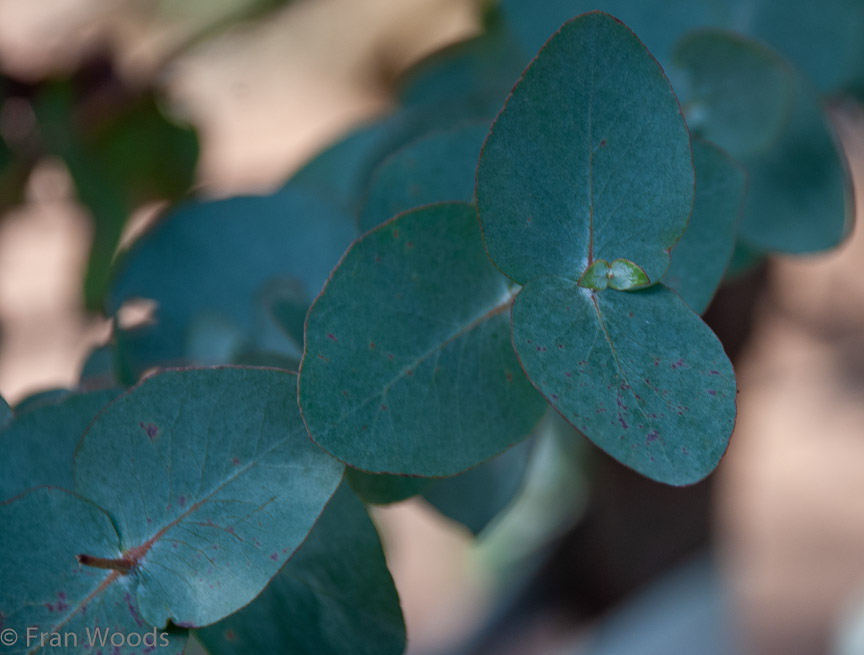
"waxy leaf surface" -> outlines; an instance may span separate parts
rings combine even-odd
[[[397,593],[386,564],[378,535],[362,504],[345,482],[336,493],[303,545],[259,597],[248,606],[220,622],[195,633],[212,655],[260,655],[264,653],[290,653],[294,655],[341,655],[347,652],[358,655],[397,655],[405,649],[405,629]]]
[[[774,146],[766,151],[738,158],[748,171],[748,184],[744,210],[739,229],[739,237],[752,247],[764,251],[795,253],[813,253],[831,248],[842,242],[851,230],[854,219],[854,208],[852,184],[845,156],[834,131],[823,109],[823,103],[817,92],[803,76],[795,75],[792,112]]]
[[[522,486],[533,449],[534,439],[528,439],[497,456],[457,476],[441,479],[365,473],[356,469],[348,469],[345,476],[355,491],[364,501],[374,504],[390,504],[420,495],[443,515],[466,526],[474,535],[479,534],[513,499]]]
[[[432,133],[406,146],[389,156],[374,172],[359,220],[360,229],[364,232],[401,212],[428,204],[446,201],[473,202],[475,175],[480,150],[489,130],[488,124],[472,124],[444,132]]]
[[[657,282],[669,266],[669,250],[686,228],[692,204],[694,177],[689,135],[675,96],[661,68],[629,28],[606,14],[591,13],[568,22],[546,43],[514,89],[484,145],[477,172],[477,199],[485,246],[497,267],[520,284],[542,275],[561,275],[577,279],[595,259],[626,259],[641,268],[651,283]]]
[[[309,441],[296,404],[294,374],[272,369],[218,368],[170,371],[149,377],[107,408],[92,425],[79,446],[75,461],[75,490],[109,512],[120,537],[120,550],[135,563],[135,595],[143,619],[151,625],[162,625],[169,619],[188,628],[215,622],[253,600],[300,545],[341,480],[343,468]],[[111,558],[98,551],[86,554]]]
[[[546,407],[521,372],[509,342],[510,284],[490,263],[483,250],[474,207],[455,203],[436,205],[405,213],[364,235],[347,252],[307,316],[306,344],[299,385],[300,405],[312,438],[338,459],[368,472],[436,476],[453,475],[501,452],[528,435]]]
[[[720,149],[708,142],[697,139],[693,142],[694,159],[696,171],[696,191],[693,212],[686,232],[672,250],[670,267],[662,282],[678,293],[696,313],[702,314],[707,308],[727,269],[734,249],[737,223],[741,212],[746,184],[746,172]]]
[[[660,284],[645,290],[626,292],[607,291],[593,292],[561,278],[543,277],[524,286],[513,303],[513,342],[520,360],[531,380],[563,417],[612,457],[646,476],[665,483],[680,485],[697,482],[712,471],[725,451],[734,425],[736,385],[733,370],[719,340],[676,294]]]
[[[146,652],[150,643],[140,644],[133,635],[155,639],[157,648],[152,651],[173,655],[181,655],[187,637],[186,630],[164,633],[153,629],[164,627],[164,623],[150,624],[144,620],[136,599],[137,575],[82,566],[75,558],[79,553],[99,553],[106,558],[118,558],[122,555],[119,537],[108,514],[87,500],[61,489],[41,487],[0,505],[0,524],[5,532],[0,544],[0,624],[4,630],[14,630],[18,637],[16,644],[2,652],[12,654],[35,653],[77,655],[83,652],[100,652],[101,636],[120,635],[133,643],[107,645],[101,652],[122,655]],[[58,647],[52,646],[49,634],[43,647],[40,633],[56,633],[63,639]]]
[[[794,72],[790,65],[771,49],[756,41],[724,31],[700,30],[686,35],[675,48],[675,65],[682,70],[686,78],[685,91],[680,91],[691,131],[719,145],[736,158],[764,150],[774,144],[785,127],[793,106],[795,85]]]
[[[39,486],[53,486],[71,490],[73,486],[73,460],[76,448],[82,436],[99,411],[119,394],[117,390],[103,390],[87,393],[65,395],[56,402],[48,402],[35,406],[29,411],[19,411],[17,415],[0,434],[0,450],[5,454],[0,460],[0,500],[11,498],[31,488]]]
[[[127,299],[144,298],[157,302],[156,323],[117,337],[128,366],[139,371],[164,361],[182,361],[192,321],[202,315],[221,318],[234,323],[242,330],[250,330],[254,293],[268,280],[290,277],[301,281],[303,292],[310,301],[320,290],[330,271],[356,234],[356,227],[352,218],[341,210],[303,190],[289,186],[270,196],[251,196],[190,203],[177,208],[137,241],[125,256],[111,290],[109,310],[113,314]]]

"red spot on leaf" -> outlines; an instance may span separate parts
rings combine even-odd
[[[370,341],[369,346],[370,349],[373,350],[376,348],[376,344],[374,342]]]
[[[414,246],[413,242],[409,241],[408,240],[407,244],[406,244],[408,248],[413,248]]]
[[[393,234],[394,238],[399,238],[399,232],[398,228],[397,228],[393,230]]]
[[[233,630],[231,629],[227,629],[224,636],[227,641],[232,642],[235,640],[236,636]]]
[[[332,333],[328,333],[327,335],[327,339],[328,338],[335,342],[338,342],[338,339]]]
[[[235,467],[236,466],[240,464],[240,462],[239,458],[235,457],[233,458],[232,459],[232,463]]]

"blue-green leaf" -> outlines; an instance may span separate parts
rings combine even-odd
[[[522,365],[534,384],[565,419],[618,461],[655,480],[678,485],[694,483],[711,472],[725,452],[736,418],[736,388],[734,372],[719,340],[677,295],[661,285],[628,293],[588,290],[562,278],[544,277],[531,282],[523,288],[513,303],[513,342]]]
[[[397,655],[405,649],[405,630],[397,593],[387,567],[378,535],[363,506],[347,485],[343,484],[330,502],[304,544],[259,597],[242,610],[212,626],[197,631],[196,635],[212,655],[260,655],[266,653],[290,653],[294,655],[340,655],[349,651],[354,655]]]
[[[785,128],[772,148],[767,151],[738,159],[748,170],[748,187],[739,232],[739,237],[754,249],[771,252],[810,253],[826,250],[841,243],[851,230],[854,219],[852,184],[845,157],[833,128],[824,112],[821,99],[807,80],[798,74],[795,78],[793,110]]]
[[[0,521],[5,535],[0,542],[0,620],[4,635],[17,634],[17,642],[11,646],[4,640],[4,653],[16,654],[35,653],[77,655],[83,652],[107,652],[118,655],[132,655],[146,651],[181,655],[187,636],[186,630],[167,633],[159,630],[164,624],[148,624],[143,619],[135,591],[139,583],[137,575],[84,566],[75,559],[80,553],[97,553],[107,558],[121,558],[120,540],[109,515],[91,503],[67,491],[43,487],[0,505]],[[52,633],[59,636],[60,642],[53,641]]]
[[[674,58],[675,65],[682,70],[681,94],[690,129],[695,133],[719,145],[736,158],[764,151],[775,143],[785,128],[793,107],[795,84],[794,71],[783,58],[763,44],[729,32],[713,30],[700,30],[688,34],[676,45]]]
[[[459,475],[442,479],[382,474],[371,474],[348,468],[346,477],[355,491],[364,501],[374,504],[390,504],[420,495],[443,515],[466,526],[476,536],[510,503],[522,486],[535,439],[528,439],[497,456]]]
[[[429,134],[390,155],[374,172],[359,219],[360,230],[364,232],[403,211],[436,202],[451,201],[472,202],[474,197],[475,172],[480,151],[489,129],[488,124],[468,124],[448,131]]]
[[[422,493],[424,499],[445,516],[465,526],[473,535],[478,535],[497,518],[513,500],[523,486],[534,445],[534,439],[529,439],[511,448],[502,454],[458,476],[441,480],[435,480]]]
[[[146,298],[157,302],[156,324],[117,337],[127,365],[138,371],[165,361],[182,361],[191,323],[199,315],[223,318],[245,332],[250,330],[254,293],[267,281],[292,277],[302,282],[302,291],[310,299],[316,295],[346,247],[356,235],[355,221],[340,210],[305,191],[289,186],[272,195],[240,197],[186,204],[176,209],[134,244],[124,258],[111,290],[109,308],[113,314],[127,299]]]
[[[543,413],[546,405],[524,378],[510,346],[508,310],[512,294],[507,279],[493,267],[484,253],[474,207],[456,203],[436,205],[406,213],[367,233],[349,249],[309,312],[299,388],[300,405],[312,438],[341,461],[366,471],[431,476],[453,475],[495,455],[527,436]]]
[[[625,259],[639,267],[651,283],[657,282],[669,266],[669,250],[684,231],[692,205],[694,177],[689,135],[673,91],[656,61],[626,25],[603,13],[590,13],[570,21],[546,43],[514,89],[484,145],[477,172],[477,200],[486,248],[499,269],[521,284],[547,273],[578,279],[595,259]]]
[[[73,459],[76,448],[82,436],[99,411],[119,394],[118,390],[102,390],[88,393],[77,394],[67,392],[53,402],[49,399],[26,410],[19,409],[16,416],[0,434],[0,450],[5,454],[0,460],[0,500],[11,498],[30,488],[44,485],[73,489]]]
[[[650,2],[643,0],[544,0],[541,4],[530,0],[502,0],[502,8],[507,19],[518,38],[528,52],[535,52],[561,24],[579,14],[598,9],[613,15],[626,23],[640,38],[664,66],[668,63],[675,43],[684,32],[701,27],[726,27],[731,25],[735,14],[735,3],[728,0],[654,0]]]
[[[300,545],[341,480],[343,467],[310,443],[296,405],[294,374],[272,369],[217,368],[170,371],[149,377],[102,412],[81,441],[75,459],[75,490],[107,511],[118,531],[120,552],[135,572],[134,594],[143,620],[151,625],[164,625],[168,618],[185,628],[213,623],[253,600]],[[118,557],[98,551],[85,553],[95,557]]]
[[[728,267],[735,244],[736,228],[743,202],[746,182],[746,171],[721,150],[707,142],[698,139],[693,142],[694,159],[696,170],[696,191],[693,211],[687,231],[671,252],[671,266],[663,279],[663,283],[677,292],[695,312],[702,314],[706,310]]]

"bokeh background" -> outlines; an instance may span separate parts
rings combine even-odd
[[[555,606],[524,625],[519,635],[488,653],[788,653],[847,655],[864,653],[864,274],[864,237],[858,229],[842,247],[823,256],[779,259],[770,263],[755,305],[754,331],[738,361],[740,414],[730,450],[715,474],[712,501],[713,555],[692,560],[644,586],[601,617],[586,622]],[[0,68],[23,81],[69,73],[94,52],[107,53],[120,77],[131,85],[157,83],[167,113],[198,128],[202,150],[196,176],[196,193],[210,198],[275,189],[313,153],[352,127],[392,107],[394,81],[414,60],[478,31],[480,3],[470,0],[299,0],[256,20],[240,20],[255,3],[250,0],[0,0]],[[77,202],[69,174],[60,160],[46,160],[29,173],[24,202],[0,217],[0,393],[12,403],[39,389],[74,385],[88,351],[111,336],[107,319],[85,309],[81,283],[93,230],[87,210]],[[575,478],[553,488],[531,487],[535,500],[476,540],[415,500],[375,512],[405,612],[411,653],[464,652],[504,615],[517,578],[531,575],[524,565],[526,553],[543,551],[539,535],[549,536],[550,517],[536,517],[537,507],[558,503],[558,512],[575,518],[584,506],[584,485]],[[859,191],[864,188],[864,113],[845,104],[832,111]],[[131,239],[161,208],[153,203],[137,210],[123,239]],[[0,129],[23,119],[4,106]]]

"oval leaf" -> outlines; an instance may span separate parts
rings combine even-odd
[[[399,655],[405,649],[405,629],[398,596],[386,564],[378,535],[363,506],[345,483],[340,487],[303,545],[261,595],[247,607],[218,623],[195,633],[212,655],[260,655],[264,653],[289,653],[295,655]]]
[[[794,71],[782,58],[769,48],[759,43],[732,33],[710,30],[700,30],[684,37],[675,48],[675,64],[682,69],[687,81],[683,86],[687,90],[684,106],[690,128],[694,133],[715,142],[736,157],[752,154],[768,148],[778,139],[790,115],[794,99]]]
[[[454,201],[472,202],[474,195],[474,179],[479,153],[489,129],[488,124],[472,125],[448,131],[430,134],[404,147],[387,158],[375,171],[359,219],[360,230],[365,232],[401,212],[435,202]]]
[[[679,485],[694,483],[712,471],[725,451],[735,422],[735,376],[718,338],[678,296],[663,286],[627,293],[609,291],[593,292],[561,278],[544,277],[524,286],[513,304],[513,343],[521,362],[533,383],[566,420],[617,460],[654,480]]]
[[[670,267],[662,282],[678,293],[696,313],[702,314],[706,310],[728,267],[734,250],[737,224],[742,208],[746,183],[746,172],[720,149],[707,142],[697,139],[693,141],[694,158],[696,169],[696,193],[693,211],[688,229],[672,251]]]
[[[307,316],[306,344],[299,383],[300,405],[312,438],[336,457],[354,467],[373,472],[433,476],[453,475],[493,456],[526,437],[545,410],[545,404],[523,377],[509,343],[508,308],[512,295],[507,281],[490,263],[483,250],[473,206],[463,204],[442,204],[408,212],[369,232],[349,249]]]
[[[203,314],[228,320],[243,330],[250,330],[254,293],[264,282],[279,278],[292,277],[301,281],[305,295],[311,299],[320,291],[330,271],[357,233],[353,219],[334,206],[294,187],[287,187],[272,195],[239,197],[191,203],[179,207],[137,241],[123,259],[109,297],[109,311],[114,314],[124,301],[142,297],[156,301],[156,324],[117,337],[128,365],[139,371],[166,361],[184,361],[183,344],[187,342],[191,321]]]
[[[146,652],[181,655],[187,636],[186,630],[167,633],[156,629],[164,624],[148,624],[143,620],[135,596],[138,576],[81,565],[76,558],[79,553],[98,552],[109,558],[121,557],[120,540],[108,514],[89,502],[67,491],[43,487],[0,505],[0,522],[5,532],[0,544],[0,624],[6,637],[12,629],[19,639],[9,648],[4,636],[4,654],[44,653],[74,655],[84,652],[101,652],[123,655]]]
[[[110,514],[120,536],[120,548],[137,573],[135,593],[144,621],[161,626],[169,619],[186,627],[207,625],[239,609],[257,595],[302,542],[339,483],[344,468],[310,443],[296,407],[294,374],[270,369],[221,368],[165,372],[148,378],[107,408],[98,418],[82,440],[75,459],[76,491],[99,504]],[[99,551],[86,554],[105,558]]]
[[[694,179],[689,135],[672,88],[656,61],[627,27],[607,14],[590,13],[568,22],[547,42],[517,84],[484,145],[477,172],[477,200],[486,249],[500,269],[520,284],[549,273],[578,279],[595,259],[627,259],[642,269],[652,283],[657,281],[669,265],[669,251],[686,227],[692,203]]]

